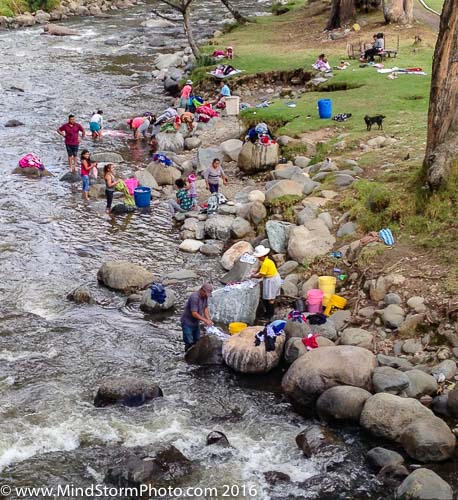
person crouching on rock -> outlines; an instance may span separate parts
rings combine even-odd
[[[183,339],[186,351],[200,339],[200,322],[201,322],[208,326],[212,326],[213,322],[211,321],[208,306],[208,299],[212,293],[213,289],[212,284],[204,283],[198,291],[192,293],[187,300],[181,319],[181,323],[183,335]]]
[[[265,315],[267,320],[271,320],[275,312],[275,300],[280,293],[281,285],[281,279],[274,262],[268,256],[270,249],[263,246],[264,245],[258,245],[254,251],[253,256],[259,259],[261,265],[258,273],[253,273],[251,277],[258,278],[263,278],[262,295],[266,311]]]
[[[103,176],[105,181],[106,187],[105,191],[107,203],[106,208],[106,212],[110,214],[116,185],[122,180],[116,180],[114,173],[114,168],[113,164],[106,164],[103,169]]]
[[[168,200],[169,210],[173,216],[176,212],[183,213],[187,212],[191,210],[193,205],[193,201],[188,192],[185,181],[180,178],[175,181],[175,186],[177,187],[176,200]]]

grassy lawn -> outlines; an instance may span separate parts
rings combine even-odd
[[[425,0],[425,3],[431,8],[437,12],[440,13],[442,12],[443,4],[444,4],[444,0]]]

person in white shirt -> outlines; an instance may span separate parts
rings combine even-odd
[[[98,110],[97,112],[93,114],[90,120],[90,124],[89,124],[93,139],[101,139],[102,137],[103,123],[103,112],[102,110]]]

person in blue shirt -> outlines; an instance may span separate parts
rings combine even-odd
[[[229,86],[223,81],[221,81],[220,84],[220,89],[217,100],[215,104],[217,104],[220,102],[224,102],[224,99],[231,96],[231,92]]]

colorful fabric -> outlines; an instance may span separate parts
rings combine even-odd
[[[320,334],[309,334],[306,338],[302,338],[302,342],[307,349],[308,350],[312,350],[319,347],[318,343],[317,342],[317,338]]]
[[[193,200],[188,194],[187,190],[183,189],[179,189],[176,195],[176,196],[181,208],[184,210],[188,211],[192,208]]]
[[[259,272],[263,277],[267,278],[271,278],[277,275],[278,273],[277,269],[274,262],[268,257],[266,257],[262,263]]]
[[[159,283],[154,283],[154,282],[148,287],[151,291],[151,299],[161,305],[165,303],[167,296],[166,291],[163,285]]]
[[[394,244],[394,237],[390,229],[388,228],[384,228],[378,233],[383,242],[388,246],[393,246]]]
[[[173,123],[169,122],[168,122],[161,126],[160,132],[165,133],[175,133],[176,131],[176,129]]]
[[[133,195],[134,193],[135,188],[137,188],[139,184],[138,180],[134,178],[130,178],[124,181],[128,189],[130,194]]]
[[[143,123],[145,121],[145,117],[137,117],[133,119],[131,123],[131,127],[134,129],[138,129]]]
[[[172,166],[173,164],[172,160],[170,160],[167,156],[162,153],[155,153],[153,156],[153,161],[156,162],[160,163],[167,167]]]
[[[218,113],[211,108],[211,106],[203,105],[200,106],[196,108],[196,112],[199,114],[203,114],[207,115],[211,117],[218,117],[219,115],[219,113]]]
[[[190,85],[185,85],[182,90],[181,93],[181,97],[185,99],[189,99],[190,96],[192,91],[192,86]]]
[[[307,317],[300,311],[294,310],[289,313],[288,314],[288,320],[295,322],[306,323],[307,321]]]
[[[115,190],[123,193],[124,195],[124,201],[125,205],[135,207],[135,203],[134,199],[130,193],[124,181],[121,180],[121,182],[118,182],[115,186]]]
[[[20,159],[18,163],[20,168],[36,168],[40,170],[44,170],[44,166],[39,156],[34,154],[35,153],[28,153]]]

